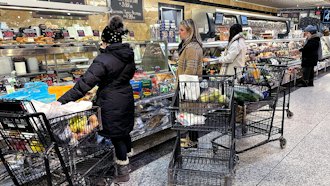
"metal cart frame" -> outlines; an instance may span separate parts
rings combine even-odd
[[[284,73],[287,68],[287,65],[267,65],[268,73],[266,73],[265,67],[259,67],[255,66],[250,69],[258,72],[261,80],[257,83],[254,79],[255,77],[250,78],[247,74],[249,70],[248,66],[238,70],[236,74],[236,78],[238,81],[238,85],[248,88],[252,86],[259,88],[262,90],[266,90],[267,94],[267,98],[261,100],[247,101],[241,101],[235,100],[243,107],[242,112],[236,114],[242,116],[241,121],[236,121],[241,131],[235,131],[237,134],[237,138],[245,138],[260,135],[267,135],[266,139],[256,144],[241,150],[236,150],[236,154],[242,153],[271,142],[279,140],[281,148],[285,148],[287,141],[283,136],[284,130],[285,112],[287,112],[287,117],[292,117],[293,113],[289,110],[290,94],[290,85],[288,85],[288,94],[286,94],[286,88],[282,84]],[[277,111],[281,112],[281,116],[274,116]],[[283,94],[282,101],[279,101],[281,93]],[[224,145],[212,142],[223,147],[228,148]],[[273,138],[273,136],[280,134],[278,138]],[[275,123],[279,124],[281,126],[274,126]],[[272,74],[272,78],[268,76]]]
[[[93,184],[94,181],[86,180],[87,177],[94,177],[98,175],[104,175],[112,167],[109,160],[113,158],[113,147],[96,144],[92,145],[92,141],[96,133],[102,126],[100,118],[100,108],[94,106],[92,109],[63,116],[51,119],[47,119],[45,113],[29,113],[27,108],[34,110],[33,105],[25,101],[18,101],[2,100],[0,103],[1,107],[0,112],[0,143],[1,147],[0,152],[0,158],[12,180],[15,185],[60,185],[65,183],[68,185],[86,185]],[[92,115],[96,115],[100,123],[90,133],[83,136],[79,139],[75,145],[68,144],[68,140],[72,140],[71,135],[64,130],[72,121],[78,124],[87,124],[87,118]],[[22,156],[24,160],[24,165],[17,167],[7,159],[11,156]],[[79,156],[79,151],[86,152]],[[77,119],[85,118],[78,122]],[[60,133],[55,130],[62,130]]]
[[[178,82],[177,90],[172,100],[171,113],[171,117],[172,129],[177,130],[177,136],[172,158],[169,165],[168,172],[168,185],[232,185],[232,176],[235,171],[236,158],[235,147],[235,128],[234,117],[235,117],[233,97],[233,76],[200,76],[197,81],[187,80]],[[181,141],[181,135],[187,131],[192,131],[199,132],[199,137],[197,146],[191,148],[182,146]],[[229,145],[228,149],[222,148],[211,141],[220,141]],[[200,91],[201,95],[192,95]]]

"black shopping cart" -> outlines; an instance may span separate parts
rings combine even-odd
[[[234,88],[234,98],[238,106],[236,114],[236,123],[238,124],[236,132],[236,138],[244,138],[262,135],[267,137],[256,144],[239,150],[236,149],[236,153],[241,153],[279,139],[281,148],[285,148],[286,144],[286,139],[283,137],[285,113],[290,112],[288,108],[289,105],[287,96],[290,96],[290,90],[288,95],[287,92],[287,88],[282,85],[283,76],[287,67],[286,65],[269,65],[259,66],[252,64],[251,66],[236,69],[236,75],[237,83]],[[215,142],[214,143],[222,146],[225,148],[230,148],[216,142]]]
[[[18,101],[0,100],[0,157],[2,162],[15,185],[94,185],[100,179],[104,177],[113,170],[113,151],[111,146],[105,146],[96,143],[97,132],[102,126],[100,118],[100,110],[97,106],[88,110],[50,119],[47,119],[44,113],[30,113],[34,108],[31,102],[23,101]]]
[[[177,136],[172,158],[169,165],[168,174],[168,181],[169,185],[231,185],[232,176],[236,162],[235,145],[235,132],[233,97],[233,77],[229,76],[203,76],[201,77],[184,75],[179,77],[179,81],[176,93],[173,99],[173,106],[170,108],[171,112],[172,129],[177,130]],[[180,137],[188,131],[199,132],[198,143],[191,147],[184,145],[186,139]],[[226,144],[230,148],[226,149],[211,142],[215,141],[222,144]]]

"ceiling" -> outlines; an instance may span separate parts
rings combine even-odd
[[[288,8],[306,8],[315,7],[330,6],[330,0],[235,0],[237,1],[250,3],[267,6],[281,9]]]

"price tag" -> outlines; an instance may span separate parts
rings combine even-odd
[[[68,30],[62,30],[63,36],[65,38],[69,38],[70,36]]]
[[[78,36],[81,37],[85,37],[85,33],[84,30],[77,30]]]
[[[99,31],[97,30],[93,30],[93,36],[95,36],[99,37],[100,35]]]
[[[36,37],[37,35],[36,30],[34,29],[25,29],[24,31],[23,29],[24,36],[27,37]]]
[[[48,29],[44,30],[44,36],[47,37],[54,37],[54,32],[52,30]]]
[[[4,40],[12,40],[14,36],[14,32],[11,30],[2,30],[2,33]]]
[[[323,17],[322,21],[323,19],[323,23],[330,23],[330,11],[328,10],[324,10]]]

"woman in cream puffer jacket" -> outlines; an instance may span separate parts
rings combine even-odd
[[[236,24],[232,26],[231,25],[230,31],[229,44],[228,42],[227,48],[224,53],[219,59],[219,62],[223,64],[222,67],[223,67],[222,74],[229,75],[233,75],[235,74],[234,67],[244,67],[245,65],[245,59],[247,50],[247,46],[246,46],[244,37],[242,31],[242,27],[240,24]]]

